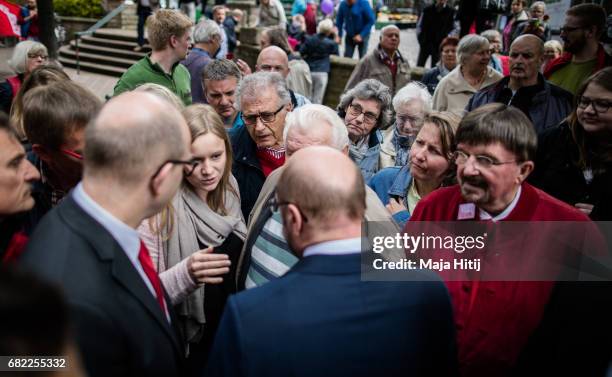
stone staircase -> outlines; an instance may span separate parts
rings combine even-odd
[[[146,45],[144,52],[134,52],[133,49],[137,45],[136,40],[136,32],[133,30],[111,29],[100,29],[89,36],[85,36],[80,39],[79,44],[79,60],[80,69],[85,71],[112,76],[119,77],[133,64],[144,56],[149,50]],[[76,68],[76,41],[73,40],[67,45],[61,47],[59,51],[59,60],[65,67]]]

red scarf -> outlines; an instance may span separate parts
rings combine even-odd
[[[266,177],[273,171],[285,163],[285,150],[275,150],[268,148],[257,148],[256,155],[260,163],[263,172]]]

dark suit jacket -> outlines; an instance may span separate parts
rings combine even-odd
[[[231,296],[227,303],[209,360],[206,376],[386,376],[455,376],[456,358],[451,307],[449,297],[444,285],[429,274],[422,281],[400,282],[361,282],[360,254],[335,256],[316,255],[303,258],[286,275],[263,286]]]
[[[33,235],[23,257],[23,263],[37,274],[60,285],[63,290],[69,305],[76,338],[89,377],[128,376],[179,376],[183,361],[183,351],[177,327],[169,324],[155,299],[123,250],[107,230],[80,208],[70,196],[43,218]],[[169,306],[173,325],[179,324],[173,310]],[[166,302],[171,302],[166,294]]]

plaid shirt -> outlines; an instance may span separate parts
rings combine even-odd
[[[396,76],[398,64],[398,60],[405,61],[397,49],[391,58],[379,45],[378,50],[379,57],[382,62],[389,68],[394,78]]]

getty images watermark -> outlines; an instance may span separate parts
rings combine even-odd
[[[416,280],[443,279],[449,281],[479,280],[484,281],[612,281],[612,260],[609,246],[612,240],[612,222],[498,222],[455,221],[451,222],[409,222],[401,232],[394,223],[386,222],[364,222],[362,242],[362,280]]]

